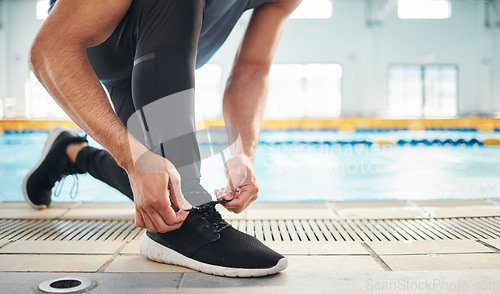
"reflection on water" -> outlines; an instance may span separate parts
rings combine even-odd
[[[385,146],[381,147],[361,145],[291,144],[261,144],[257,150],[255,166],[260,188],[259,201],[349,200],[432,199],[479,199],[500,197],[500,149],[496,147],[409,146]],[[47,133],[0,135],[0,201],[22,201],[21,184],[24,175],[39,158]],[[88,175],[81,175],[80,179],[79,191],[76,201],[91,202],[95,201],[108,202],[130,201],[125,196]],[[295,132],[295,137],[291,139],[286,137],[286,132],[281,132],[272,137],[272,132],[265,132],[261,138],[269,142],[280,139],[297,140],[360,140],[363,134],[350,134],[330,132]],[[202,182],[209,192],[226,185],[223,170],[223,165],[220,155],[202,160]],[[68,179],[59,198],[54,201],[72,201],[69,196],[72,179]],[[396,133],[382,134],[387,137],[409,136],[407,133]],[[436,137],[442,138],[445,134],[432,134]],[[363,139],[374,134],[364,134]],[[450,137],[459,135],[455,131]],[[465,132],[464,136],[475,136]]]

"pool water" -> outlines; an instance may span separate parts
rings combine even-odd
[[[258,201],[335,201],[469,199],[500,198],[500,148],[485,146],[413,146],[405,145],[371,146],[364,144],[350,145],[307,143],[308,142],[373,140],[382,138],[396,141],[400,139],[466,139],[490,137],[499,137],[498,133],[447,132],[437,131],[374,133],[345,133],[330,131],[264,131],[261,136],[262,144],[257,149],[255,167],[260,189]],[[24,201],[21,191],[22,179],[40,156],[47,133],[9,133],[0,135],[0,202]],[[79,184],[76,198],[72,199],[70,193],[74,180],[69,177],[65,180],[61,194],[55,201],[104,202],[129,202],[127,198],[114,189],[87,175],[78,175]],[[220,155],[202,160],[202,183],[209,192],[226,185]],[[91,145],[98,147],[97,143],[90,141]]]

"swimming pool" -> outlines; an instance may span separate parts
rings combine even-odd
[[[262,131],[261,142],[257,150],[255,166],[260,188],[259,201],[328,201],[463,199],[500,198],[500,147],[474,145],[474,139],[480,141],[488,137],[500,138],[500,132],[424,131],[356,132],[320,131]],[[28,133],[6,133],[0,136],[0,202],[24,201],[21,191],[21,181],[40,155],[47,132]],[[118,192],[88,175],[80,175],[77,199],[71,199],[70,194],[73,178],[67,178],[60,196],[53,201],[105,202],[126,202],[130,200]],[[225,185],[221,157],[215,156],[202,161],[202,183],[210,192]],[[393,141],[395,145],[373,145],[369,143],[382,139]],[[451,142],[467,142],[455,146]],[[418,143],[424,140],[432,144]],[[92,140],[91,145],[98,146]]]

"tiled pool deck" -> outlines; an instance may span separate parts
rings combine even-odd
[[[47,279],[68,276],[85,277],[98,283],[90,293],[209,293],[305,293],[432,293],[500,293],[500,238],[473,238],[458,240],[384,241],[265,241],[269,246],[289,257],[289,267],[282,273],[266,278],[239,279],[216,277],[199,273],[180,267],[151,262],[141,255],[138,248],[140,238],[122,241],[70,241],[10,240],[5,238],[0,228],[0,293],[32,293],[39,283]],[[285,220],[356,220],[457,218],[470,217],[491,217],[500,216],[500,200],[480,200],[474,201],[350,202],[266,203],[255,203],[242,214],[237,215],[222,211],[224,217],[230,221]],[[133,204],[55,203],[50,209],[35,211],[23,203],[0,203],[0,219],[116,220],[133,220],[134,214]]]

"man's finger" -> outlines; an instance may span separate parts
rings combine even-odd
[[[230,177],[227,183],[225,188],[224,189],[223,195],[226,194],[235,194],[235,192],[238,187],[237,185],[236,187],[232,185]]]
[[[189,212],[181,210],[177,212],[175,212],[173,208],[170,206],[162,207],[157,207],[156,210],[163,220],[168,226],[175,226],[182,223],[185,219],[189,213]]]
[[[222,204],[225,208],[235,213],[239,213],[245,209],[249,204],[257,199],[258,190],[256,186],[247,184],[244,184],[241,188],[239,193],[235,196],[231,202],[226,203]]]
[[[189,211],[179,210],[179,211],[175,213],[176,219],[175,217],[175,222],[181,225],[183,225],[182,224],[189,214],[190,213]]]
[[[181,210],[189,210],[193,207],[192,206],[185,198],[182,192],[180,179],[181,178],[177,179],[171,177],[170,182],[170,198],[176,207],[177,207]]]
[[[149,216],[156,228],[158,232],[163,233],[168,231],[170,226],[169,226],[158,212],[154,210],[153,209],[150,213],[149,211]]]
[[[241,187],[244,182],[246,178],[246,174],[244,173],[234,173],[230,171],[227,175],[228,181],[225,188],[225,192],[221,192],[223,193],[223,199],[227,200],[231,200],[236,194],[239,187]]]
[[[243,191],[232,199],[230,202],[225,203],[221,204],[227,209],[233,212],[237,213],[241,212],[245,208],[246,208],[247,197],[249,197],[247,191]]]
[[[247,172],[245,167],[241,167],[243,168],[236,168],[232,171],[230,171],[227,175],[229,187],[231,190],[235,190],[239,187],[242,186],[247,179]]]
[[[149,215],[146,211],[142,210],[141,212],[142,216],[143,219],[147,230],[151,232],[158,232],[158,230],[151,219]]]
[[[146,228],[144,220],[143,220],[141,212],[137,209],[136,208],[135,219],[135,225],[138,227],[142,228]]]
[[[220,196],[217,198],[220,198],[226,200],[231,200],[235,197],[236,193],[235,189],[234,192],[229,186],[229,182],[224,189],[223,187],[220,192]]]
[[[170,209],[170,214],[168,215],[171,215],[172,222],[168,222],[161,216],[159,211],[157,211],[158,214],[161,218],[161,222],[162,220],[165,224],[166,223],[164,228],[163,226],[159,232],[163,233],[175,230],[181,227],[183,222],[189,213],[190,212],[180,210],[179,212],[175,212],[171,207]]]
[[[218,198],[222,196],[221,190],[220,192],[218,189],[215,189],[214,192],[215,196]]]
[[[170,193],[174,192],[174,198],[171,194],[169,196],[171,200],[179,209],[184,210],[191,210],[192,206],[184,197],[182,193],[181,184],[181,179],[180,175],[173,164],[170,161],[166,160],[167,169],[169,178]]]

